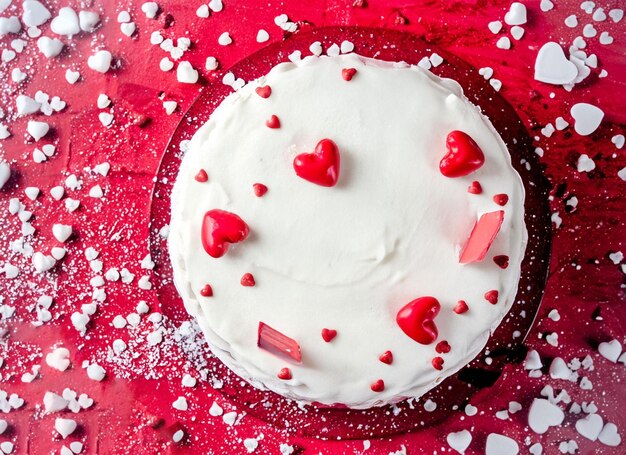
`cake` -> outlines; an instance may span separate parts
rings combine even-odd
[[[503,140],[479,108],[468,101],[456,81],[442,79],[419,67],[350,55],[308,57],[297,63],[284,63],[225,98],[188,144],[172,193],[169,247],[176,286],[189,313],[196,318],[214,354],[230,369],[256,387],[306,402],[363,409],[421,396],[474,359],[513,304],[516,295],[527,238],[524,222],[524,189]]]

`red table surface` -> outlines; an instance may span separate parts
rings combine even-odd
[[[201,2],[159,1],[160,13],[156,20],[147,19],[140,9],[141,2],[87,1],[105,19],[102,27],[92,35],[75,37],[61,56],[48,60],[40,57],[33,40],[14,61],[0,66],[2,85],[0,104],[7,114],[12,137],[0,142],[0,156],[11,163],[12,177],[0,194],[2,208],[16,196],[34,213],[32,224],[38,230],[30,241],[36,251],[47,251],[58,243],[51,234],[51,224],[62,222],[75,227],[66,258],[51,272],[35,275],[29,261],[10,252],[8,243],[20,237],[21,222],[4,211],[0,221],[0,265],[7,260],[22,269],[17,279],[0,278],[0,292],[5,304],[16,308],[14,317],[0,321],[4,332],[0,348],[0,390],[17,394],[26,401],[20,408],[2,416],[10,425],[0,440],[15,443],[14,453],[56,453],[71,441],[83,441],[85,453],[248,453],[242,441],[255,437],[259,443],[254,453],[280,453],[280,445],[291,445],[296,453],[359,453],[384,454],[405,449],[407,453],[451,453],[446,434],[468,428],[474,438],[466,453],[484,453],[486,436],[493,431],[514,438],[526,454],[529,443],[541,442],[545,453],[557,453],[561,441],[576,440],[580,453],[624,453],[624,443],[614,449],[581,437],[573,426],[578,417],[567,413],[564,424],[538,436],[526,425],[529,405],[545,385],[567,390],[574,402],[593,401],[605,422],[614,422],[622,436],[626,436],[624,365],[611,363],[596,353],[598,343],[616,338],[624,344],[624,272],[608,258],[610,253],[626,249],[624,182],[616,173],[626,166],[626,156],[611,143],[612,136],[626,132],[626,28],[609,20],[595,25],[599,31],[608,30],[615,40],[610,46],[588,38],[587,52],[595,52],[609,77],[598,79],[598,70],[571,91],[534,81],[532,68],[538,48],[551,39],[567,47],[583,28],[569,29],[562,21],[574,13],[582,24],[589,22],[577,1],[555,1],[555,9],[543,14],[537,1],[527,1],[529,19],[524,37],[509,50],[497,49],[486,24],[503,18],[510,1],[369,1],[355,7],[352,0],[326,2],[227,0],[223,11],[203,20],[194,13]],[[329,25],[357,25],[408,30],[479,68],[489,66],[503,83],[500,93],[512,105],[545,152],[541,160],[553,189],[550,208],[562,218],[561,227],[554,226],[550,274],[541,308],[525,345],[540,352],[545,366],[557,355],[568,361],[591,355],[596,369],[584,372],[594,387],[585,391],[575,383],[550,378],[545,367],[543,378],[531,379],[521,364],[509,364],[495,385],[471,397],[479,413],[469,418],[461,410],[439,424],[418,431],[371,440],[320,440],[268,423],[247,414],[212,386],[219,375],[213,370],[193,389],[180,385],[185,372],[197,378],[206,365],[206,352],[198,335],[185,336],[187,315],[182,308],[163,308],[154,290],[142,290],[136,285],[140,276],[153,274],[139,266],[149,249],[150,211],[154,178],[171,134],[204,85],[219,83],[225,69],[263,47],[255,39],[258,28],[269,30],[271,44],[286,38],[273,19],[284,12],[303,29]],[[28,118],[14,119],[14,98],[22,92],[31,96],[39,89],[68,103],[63,111],[46,118],[53,130],[41,143],[54,143],[58,152],[44,164],[35,164],[30,156],[36,146],[25,131]],[[100,305],[84,338],[73,327],[69,316],[91,300],[90,278],[94,276],[83,251],[90,246],[98,250],[105,267],[126,268],[136,276],[132,284],[106,283],[106,301]],[[165,53],[148,41],[153,30],[161,30],[164,37],[189,37],[194,45],[183,57],[202,73],[201,84],[179,84],[173,71],[166,74],[157,68]],[[60,392],[67,387],[94,398],[94,405],[79,413],[62,413],[78,422],[78,429],[64,442],[54,430],[55,414],[44,414],[42,401],[45,391]],[[568,108],[579,101],[599,105],[606,114],[601,126],[591,137],[580,137],[570,127],[545,139],[539,130],[560,115],[573,124]],[[146,300],[152,312],[166,313],[164,342],[149,347],[144,338],[153,330],[145,315],[137,329],[115,329],[110,322],[116,315],[133,313],[139,300]],[[83,188],[66,194],[80,201],[81,207],[71,214],[48,191],[73,173],[83,180]],[[120,65],[103,76],[87,68],[87,57],[99,46],[110,50]],[[41,294],[54,295],[53,320],[39,328],[32,327],[32,306]],[[72,367],[64,372],[53,370],[44,360],[54,345],[69,348]],[[115,119],[111,129],[101,126],[95,101],[100,92],[110,96]],[[121,34],[116,18],[120,10],[129,10],[138,28],[132,39]],[[101,383],[89,379],[81,365],[83,361],[97,361],[108,373]],[[233,426],[207,412],[213,402],[239,415]],[[575,165],[581,153],[589,154],[597,166],[592,172],[578,172]],[[113,358],[106,353],[117,337],[130,345],[124,356]],[[520,402],[524,408],[504,421],[494,416],[512,401]],[[108,161],[112,169],[107,177],[95,175],[84,168]],[[203,69],[207,55],[216,55],[222,66],[214,75]],[[19,379],[35,365],[41,365],[40,377],[28,385]],[[29,76],[21,85],[10,81],[10,70],[17,65]],[[175,114],[166,116],[159,95],[179,103]],[[67,67],[80,71],[83,79],[71,86],[64,78]],[[43,191],[35,202],[25,198],[24,187],[37,186]],[[227,48],[217,45],[218,35],[228,30],[235,42]],[[88,197],[89,187],[100,183],[105,194],[101,200]],[[181,395],[190,403],[188,411],[177,411],[171,404]],[[546,343],[545,334],[558,333],[558,347]],[[186,434],[181,443],[172,442],[172,435],[181,428]],[[557,322],[546,316],[555,308],[562,317]],[[608,11],[620,1],[597,2]],[[55,12],[67,3],[45,2]],[[565,204],[574,196],[579,200],[574,211]],[[3,15],[22,10],[17,1]],[[0,42],[4,49],[13,37],[3,37]]]

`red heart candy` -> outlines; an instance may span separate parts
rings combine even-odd
[[[208,176],[207,172],[203,169],[200,169],[194,178],[197,181],[201,183],[207,182],[208,180]]]
[[[282,368],[277,375],[278,378],[282,380],[288,380],[292,379],[292,374],[290,369],[288,368]]]
[[[459,300],[453,310],[454,312],[458,314],[462,314],[468,311],[469,309],[468,305],[467,304],[464,300]]]
[[[207,284],[200,290],[200,294],[204,297],[209,297],[213,296],[213,292],[212,287],[208,284]]]
[[[229,244],[239,242],[245,240],[249,233],[249,227],[240,217],[233,213],[217,209],[206,212],[202,223],[201,234],[202,245],[207,253],[214,258],[218,258],[226,254]]]
[[[450,344],[445,340],[443,340],[436,345],[435,350],[438,353],[446,353],[450,352],[451,348]]]
[[[270,86],[266,85],[267,86],[261,86],[256,88],[255,90],[258,96],[262,97],[263,98],[267,98],[271,95],[272,91]]]
[[[240,285],[247,287],[252,287],[256,285],[254,277],[251,273],[245,273],[242,277],[240,281]]]
[[[266,185],[259,183],[255,183],[254,185],[253,183],[253,188],[254,192],[257,197],[262,197],[266,192],[267,194],[268,189]]]
[[[444,360],[443,358],[438,356],[439,357],[434,357],[432,360],[432,366],[437,370],[442,370],[443,368]]]
[[[304,153],[296,156],[293,162],[293,166],[295,171],[298,176],[306,180],[321,186],[330,187],[334,186],[337,182],[339,177],[340,161],[340,157],[338,149],[335,143],[329,139],[322,139],[317,145],[313,153]]]
[[[266,126],[272,129],[276,129],[280,128],[281,124],[279,119],[276,115],[272,115],[266,122]]]
[[[396,322],[406,335],[421,344],[427,345],[433,342],[438,336],[438,330],[434,322],[434,319],[440,311],[440,303],[433,297],[428,296],[415,299],[399,310],[396,317]]]
[[[505,269],[508,267],[509,263],[509,257],[506,255],[498,255],[493,257],[493,262],[500,267],[500,268]]]
[[[379,361],[381,362],[389,365],[392,364],[393,360],[393,355],[391,351],[385,351],[384,353],[379,356]]]
[[[346,68],[342,69],[342,77],[345,81],[349,81],[352,80],[352,79],[357,72],[358,71],[354,68]]]
[[[446,139],[446,146],[448,153],[441,159],[439,167],[441,173],[447,177],[459,177],[467,175],[477,170],[484,164],[485,158],[483,152],[473,139],[467,134],[461,131],[456,130],[449,133]]]
[[[493,201],[497,204],[501,206],[505,206],[507,203],[509,199],[508,195],[506,194],[497,194],[493,196]]]
[[[333,340],[336,336],[337,335],[337,331],[333,329],[322,328],[321,335],[324,341],[328,343]]]
[[[378,380],[373,383],[372,383],[370,387],[372,391],[377,392],[381,392],[385,389],[385,385],[383,380],[382,379],[378,379]]]
[[[484,298],[490,303],[494,305],[498,303],[499,293],[497,290],[490,290],[484,294]]]
[[[473,181],[469,187],[468,188],[468,192],[472,194],[481,194],[482,192],[482,187],[478,181]]]

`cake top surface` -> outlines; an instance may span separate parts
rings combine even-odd
[[[483,348],[491,331],[502,319],[514,302],[526,240],[522,182],[512,167],[507,148],[487,119],[466,99],[455,81],[441,79],[420,68],[351,56],[308,58],[297,64],[285,63],[226,98],[192,139],[173,190],[170,247],[176,285],[190,313],[196,316],[214,352],[235,372],[257,386],[265,387],[292,398],[362,408],[421,395],[468,363]],[[484,164],[466,176],[443,176],[439,163],[450,145],[449,134],[455,130],[465,132],[484,153]],[[458,259],[481,215],[501,213],[503,220],[484,260],[462,264]],[[207,212],[235,214],[249,230],[237,240],[222,232],[221,239],[230,238],[221,255],[209,255],[206,242]],[[416,342],[398,320],[399,311],[414,302],[407,320],[430,309],[428,297],[436,299],[438,312],[419,321],[436,326],[436,338]],[[297,344],[302,357],[276,354],[259,337],[260,323]],[[212,228],[229,220],[211,218]],[[461,299],[468,310],[458,311]]]

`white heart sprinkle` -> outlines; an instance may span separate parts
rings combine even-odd
[[[44,137],[48,133],[50,128],[48,123],[44,122],[34,121],[28,121],[27,127],[27,131],[31,137],[37,141]]]
[[[162,71],[166,72],[172,70],[174,66],[174,62],[172,62],[169,58],[165,57],[163,57],[159,63],[159,67]]]
[[[539,353],[535,350],[529,350],[526,356],[524,363],[524,368],[527,370],[534,370],[541,369],[543,365],[540,358]]]
[[[576,422],[575,427],[579,434],[584,437],[594,442],[598,437],[603,428],[603,419],[597,414],[588,414],[585,418],[581,419]]]
[[[232,39],[228,32],[224,32],[219,36],[218,41],[218,43],[223,46],[227,46],[231,44],[233,40]]]
[[[525,32],[524,28],[523,28],[519,26],[512,26],[510,32],[512,36],[515,40],[520,40],[523,36]]]
[[[159,8],[157,3],[155,2],[144,2],[141,7],[142,13],[143,11],[147,18],[154,19],[156,16],[158,12]]]
[[[0,160],[0,188],[1,190],[8,181],[11,175],[11,172],[9,164],[4,161]]]
[[[511,48],[511,42],[509,38],[507,37],[502,37],[500,38],[499,38],[496,44],[496,46],[500,49],[502,49],[507,50]]]
[[[223,5],[221,0],[211,0],[208,5],[211,10],[212,11],[218,13],[216,12],[221,12],[223,8]]]
[[[593,105],[586,103],[578,103],[571,107],[570,112],[575,122],[574,127],[575,131],[580,135],[585,136],[592,134],[600,125],[604,116],[604,112],[599,108]]]
[[[583,29],[583,36],[587,38],[591,38],[596,36],[597,32],[593,24],[586,24]]]
[[[104,50],[100,50],[93,55],[88,58],[88,65],[91,69],[100,73],[106,73],[110,68],[112,60],[112,54],[108,51]]]
[[[27,27],[32,27],[39,26],[43,24],[51,18],[51,13],[43,4],[36,0],[27,0],[23,2],[23,6],[22,21]]]
[[[621,134],[617,134],[619,135],[616,135],[611,138],[611,142],[614,144],[617,149],[621,149],[624,147],[626,140],[625,136]]]
[[[580,172],[589,172],[595,169],[596,166],[594,161],[586,154],[582,154],[579,158],[577,162],[577,171]]]
[[[504,20],[506,24],[511,25],[524,25],[527,21],[527,13],[526,6],[519,2],[513,2],[509,10],[505,15]]]
[[[13,68],[12,72],[11,73],[11,78],[14,82],[19,83],[23,81],[27,78],[27,74],[23,72],[18,68]]]
[[[71,225],[58,224],[54,224],[52,228],[53,235],[59,242],[64,243],[72,235],[73,231]]]
[[[599,39],[600,44],[607,45],[608,45],[612,44],[614,40],[612,36],[611,37],[607,31],[605,31],[601,33]]]
[[[624,13],[623,9],[611,9],[608,14],[611,19],[612,19],[614,23],[617,23],[621,21],[624,15]]]
[[[113,114],[112,114],[108,112],[101,112],[97,115],[100,121],[103,126],[108,127],[113,123],[114,118]]]
[[[470,444],[472,440],[471,433],[467,430],[462,430],[458,432],[449,433],[446,438],[447,443],[451,448],[461,454],[463,454]]]
[[[607,423],[602,430],[598,436],[598,440],[603,444],[612,447],[618,446],[621,442],[621,438],[617,431],[617,426],[612,423]]]
[[[494,433],[490,433],[487,438],[485,449],[485,455],[517,455],[519,452],[519,447],[516,441],[506,436]]]
[[[352,52],[354,49],[354,45],[352,42],[344,40],[340,45],[340,50],[342,54],[346,54]]]
[[[129,12],[124,10],[118,13],[117,20],[118,23],[126,23],[131,21],[131,17]]]
[[[599,22],[605,21],[607,18],[607,16],[603,8],[599,8],[594,11],[594,12],[592,16],[593,20]]]
[[[70,366],[70,362],[69,357],[70,353],[67,348],[60,347],[55,349],[51,352],[47,354],[45,360],[47,365],[51,367],[60,371],[65,371]]]
[[[75,420],[71,419],[60,418],[56,418],[54,426],[56,431],[61,435],[63,439],[67,438],[70,435],[76,430],[77,424]]]
[[[548,0],[541,0],[540,4],[540,8],[543,12],[547,12],[553,9],[554,7],[554,5],[552,1]]]
[[[60,54],[64,46],[64,45],[59,39],[55,38],[52,39],[48,37],[44,36],[37,39],[37,46],[40,51],[45,57],[50,58],[54,57]]]
[[[74,71],[70,69],[67,69],[65,75],[66,80],[69,84],[73,84],[77,82],[80,77],[80,73],[78,71]]]
[[[549,427],[560,425],[564,419],[564,412],[557,406],[548,400],[544,399],[535,398],[530,407],[528,417],[528,423],[531,430],[538,434],[542,434],[546,432]]]
[[[618,359],[622,351],[622,347],[619,341],[615,339],[608,342],[603,342],[598,345],[598,352],[605,358],[613,363],[617,362]]]
[[[178,82],[185,83],[193,84],[197,82],[199,77],[198,71],[193,68],[191,64],[187,61],[181,61],[178,65],[176,72]]]
[[[98,95],[97,102],[97,107],[101,109],[105,109],[106,108],[111,104],[111,100],[110,99],[106,94],[102,93]]]
[[[122,33],[128,37],[131,37],[134,33],[136,29],[136,26],[134,22],[127,22],[129,23],[124,23],[120,25],[120,29]]]
[[[208,5],[204,4],[203,3],[196,11],[196,15],[201,18],[208,18],[210,15],[210,11]]]
[[[322,42],[316,41],[310,45],[309,50],[313,55],[319,56],[322,54],[323,50],[321,43]]]
[[[215,57],[211,56],[208,56],[205,63],[205,68],[209,71],[213,71],[217,69],[219,67],[219,63]]]
[[[269,39],[269,34],[266,30],[262,29],[261,29],[257,32],[256,41],[259,43],[267,42]]]
[[[537,55],[534,70],[534,78],[539,81],[556,85],[569,84],[577,77],[578,71],[575,64],[567,60],[562,48],[558,43],[552,42],[548,42],[541,47]]]
[[[53,198],[54,199],[58,201],[62,199],[64,195],[64,188],[61,186],[56,186],[50,189],[50,194]]]
[[[50,26],[52,31],[57,34],[70,37],[79,33],[80,31],[79,18],[75,10],[69,7],[62,7],[59,11],[57,16],[52,21]]]
[[[79,11],[79,25],[81,30],[87,32],[93,32],[96,28],[100,21],[99,13],[88,11]]]
[[[564,22],[567,27],[571,28],[575,28],[578,24],[578,20],[576,16],[577,15],[571,15],[567,17]]]

